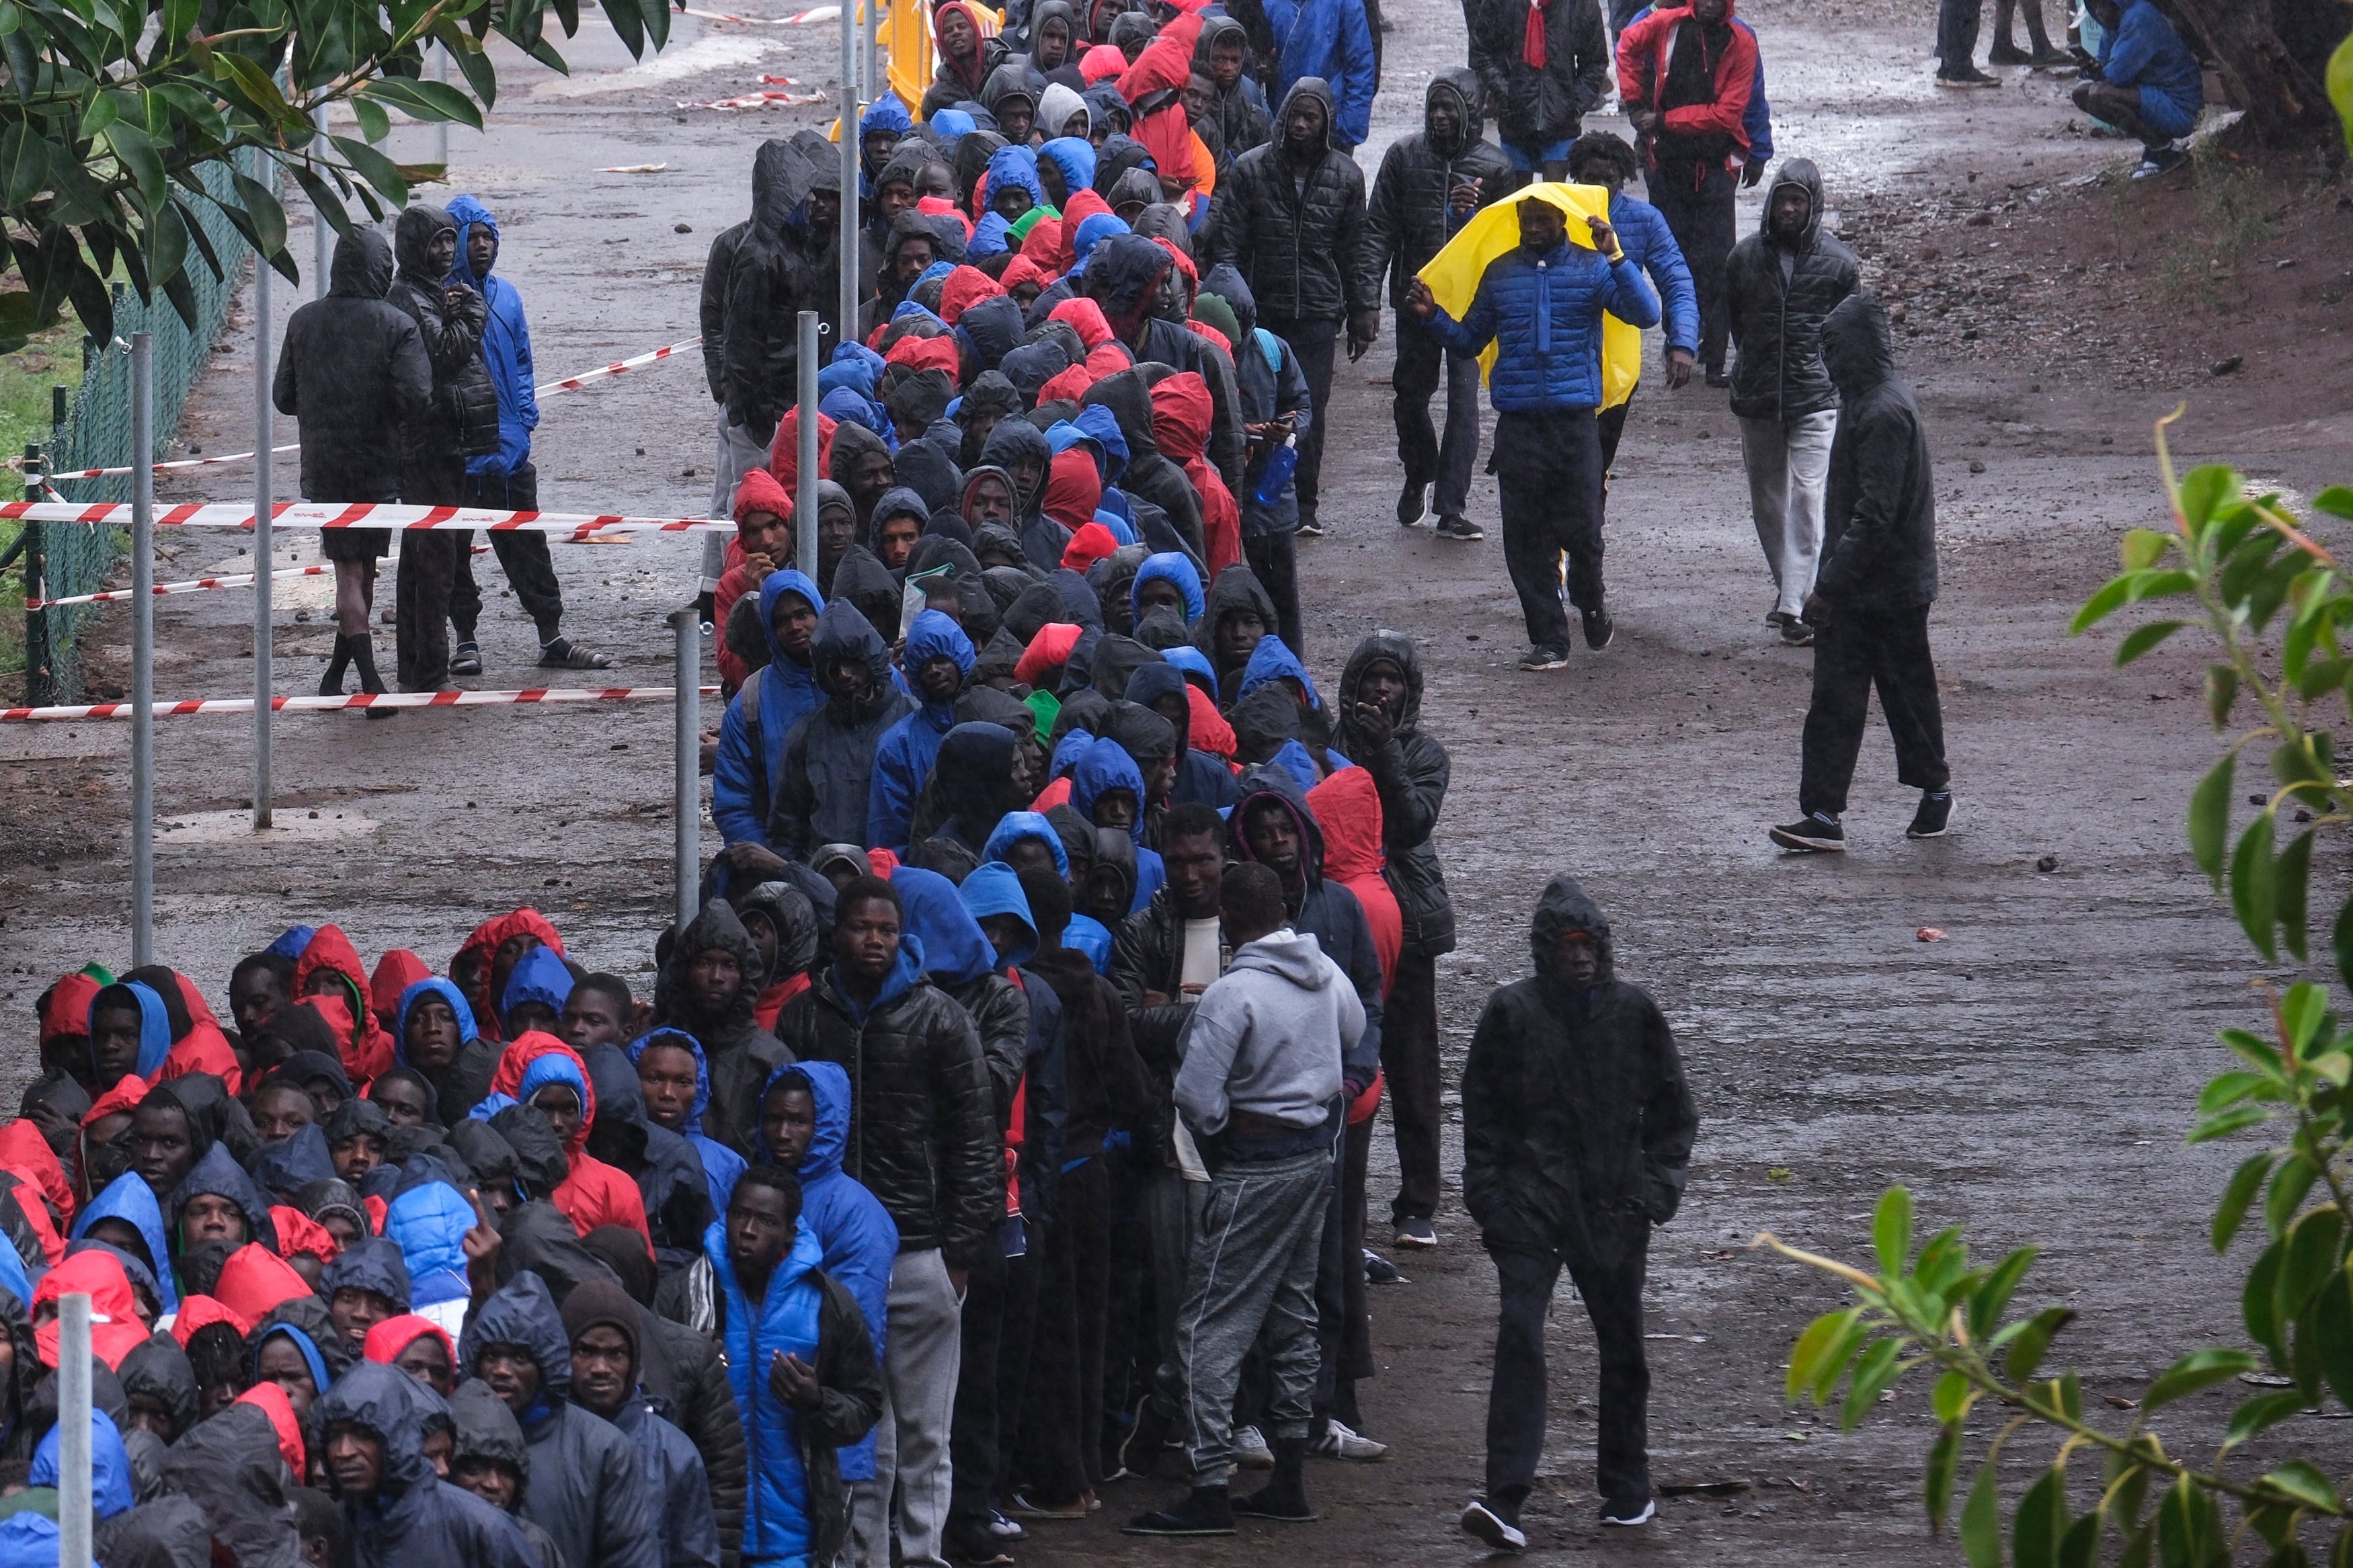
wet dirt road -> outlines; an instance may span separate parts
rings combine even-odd
[[[1566,1288],[1554,1321],[1553,1442],[1528,1526],[1538,1549],[1678,1563],[1957,1563],[1926,1534],[1915,1479],[1930,1430],[1924,1384],[1907,1384],[1853,1436],[1781,1402],[1779,1366],[1798,1329],[1838,1298],[1803,1271],[1744,1248],[1756,1231],[1857,1257],[1882,1186],[1910,1184],[1923,1229],[1965,1223],[1986,1253],[2033,1239],[2046,1250],[2021,1300],[2064,1300],[2084,1316],[2053,1355],[2119,1398],[2193,1343],[2238,1342],[2233,1276],[2202,1237],[2232,1149],[2181,1150],[2193,1094],[2223,1058],[2213,1031],[2254,1015],[2242,946],[2183,850],[2181,804],[2211,755],[2188,639],[2120,675],[2103,639],[2066,640],[2066,616],[2112,567],[2121,530],[2160,521],[2148,430],[2176,389],[2059,382],[2027,355],[1905,361],[1930,416],[1945,587],[1934,625],[1960,815],[1953,838],[1915,846],[1883,729],[1867,738],[1842,860],[1784,859],[1762,830],[1791,811],[1810,656],[1778,647],[1760,619],[1770,598],[1723,395],[1644,389],[1630,417],[1611,505],[1609,570],[1618,643],[1546,677],[1512,668],[1522,642],[1483,477],[1472,494],[1489,542],[1462,547],[1396,529],[1385,343],[1340,375],[1326,480],[1331,536],[1301,546],[1311,665],[1324,677],[1376,626],[1411,630],[1430,665],[1424,721],[1453,748],[1456,775],[1441,840],[1463,941],[1440,970],[1451,1078],[1485,989],[1523,972],[1527,910],[1553,871],[1576,873],[1614,916],[1621,975],[1652,987],[1679,1031],[1704,1119],[1684,1209],[1651,1248],[1653,1471],[1663,1487],[1740,1486],[1665,1498],[1652,1530],[1603,1537],[1590,1485],[1591,1339]],[[241,826],[248,774],[242,721],[174,721],[159,727],[159,952],[211,984],[290,920],[342,920],[367,952],[406,944],[440,963],[479,917],[528,900],[552,914],[586,963],[649,979],[650,937],[669,908],[669,711],[621,707],[281,721],[279,828],[259,845]],[[689,336],[708,239],[744,213],[752,146],[818,111],[719,115],[672,105],[745,90],[761,72],[831,79],[824,35],[681,23],[670,52],[638,70],[585,33],[571,81],[518,69],[484,142],[458,132],[455,173],[505,224],[503,267],[526,291],[543,376]],[[1385,1465],[1310,1468],[1325,1520],[1190,1549],[1122,1541],[1111,1527],[1174,1487],[1122,1483],[1090,1523],[1035,1526],[1023,1563],[1465,1559],[1451,1517],[1478,1485],[1493,1283],[1450,1179],[1437,1254],[1399,1258],[1412,1283],[1372,1294],[1380,1375],[1362,1391],[1368,1431],[1397,1447]],[[1821,163],[1851,241],[1978,174],[2047,188],[2122,154],[2069,134],[2058,82],[1940,96],[1927,80],[1928,8],[1764,1],[1743,9],[1763,38],[1781,151]],[[123,961],[127,725],[2,733],[10,1008],[90,956]],[[690,514],[707,500],[711,406],[690,363],[549,402],[538,447],[547,507]],[[692,545],[676,539],[558,549],[574,631],[618,656],[613,685],[669,682],[667,611],[691,591]],[[158,695],[241,695],[251,683],[244,595],[163,601]],[[2223,456],[2306,494],[2348,465],[2248,405],[2201,400],[2176,450]],[[1398,6],[1366,165],[1418,113],[1427,75],[1461,58],[1458,12]],[[280,690],[308,690],[330,642],[322,583],[280,588]],[[248,334],[223,353],[189,435],[213,451],[246,446]],[[530,632],[484,556],[486,686],[529,684]],[[2211,1439],[2238,1389],[2186,1402],[2159,1425],[2172,1447]],[[162,576],[189,576],[235,561],[233,542],[186,537]],[[2276,1434],[2345,1468],[2344,1429],[2307,1420]],[[243,493],[234,469],[165,489],[172,498]],[[1385,1215],[1392,1162],[1377,1146],[1373,1212]],[[1955,227],[1952,240],[1999,252],[2000,233]],[[0,1072],[13,1093],[29,1043]],[[592,172],[658,162],[654,176]]]

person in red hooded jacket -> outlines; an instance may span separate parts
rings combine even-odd
[[[345,1070],[355,1090],[395,1062],[394,1044],[390,1035],[375,1023],[368,975],[354,947],[336,924],[320,926],[296,963],[292,991],[297,999],[320,994],[340,1000],[348,1011],[349,1029],[338,1035],[337,1045]]]
[[[380,1027],[389,1036],[397,1034],[400,996],[409,986],[429,976],[431,972],[419,956],[406,948],[386,950],[380,957],[370,978],[369,994],[371,1008]]]
[[[1198,9],[1176,16],[1163,26],[1116,83],[1121,96],[1134,108],[1135,118],[1129,134],[1151,153],[1164,194],[1192,217],[1191,192],[1214,178],[1214,170],[1200,167],[1196,141],[1182,101],[1203,19]]]
[[[562,956],[564,942],[554,926],[536,910],[525,907],[480,924],[467,939],[451,961],[448,974],[465,994],[481,1038],[493,1043],[502,1038],[497,1020],[496,999],[501,996],[514,964],[532,945],[546,945]]]
[[[1214,419],[1214,400],[1206,382],[1198,373],[1187,371],[1166,376],[1152,388],[1153,436],[1164,455],[1180,465],[1199,496],[1208,577],[1211,580],[1241,557],[1240,515],[1239,506],[1216,466],[1208,460],[1205,450]]]
[[[714,624],[723,630],[716,657],[725,695],[732,697],[750,677],[754,667],[734,650],[725,635],[734,605],[748,596],[755,598],[758,586],[771,572],[791,564],[793,559],[792,498],[769,470],[757,467],[746,472],[736,492],[732,513],[738,531],[726,551],[726,565],[714,594]]]
[[[633,1177],[587,1153],[586,1147],[596,1119],[596,1094],[581,1058],[554,1036],[527,1030],[509,1046],[492,1079],[491,1095],[473,1114],[485,1119],[510,1101],[532,1105],[544,1115],[566,1152],[569,1173],[550,1197],[582,1236],[602,1226],[621,1226],[644,1237],[649,1256],[654,1251],[641,1193]]]

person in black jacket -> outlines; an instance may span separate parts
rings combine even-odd
[[[1384,1008],[1382,1057],[1399,1167],[1399,1190],[1391,1208],[1394,1236],[1398,1246],[1431,1247],[1440,1183],[1440,1077],[1435,990],[1435,960],[1455,946],[1455,919],[1432,838],[1451,780],[1451,760],[1444,745],[1419,724],[1424,679],[1418,651],[1405,633],[1382,630],[1362,639],[1344,668],[1336,700],[1338,750],[1371,773],[1381,803],[1386,877],[1403,916],[1404,939]]]
[[[1611,54],[1598,0],[1469,0],[1469,59],[1485,90],[1487,108],[1495,118],[1504,154],[1514,171],[1553,182],[1566,179],[1568,146],[1580,132],[1582,117],[1599,108],[1606,98]],[[1541,13],[1541,30],[1531,26],[1531,11]]]
[[[1889,329],[1880,305],[1867,293],[1850,296],[1830,313],[1820,332],[1823,359],[1841,397],[1826,485],[1826,537],[1819,577],[1803,612],[1817,632],[1812,695],[1803,735],[1799,822],[1771,829],[1773,842],[1794,850],[1842,851],[1846,846],[1840,820],[1859,752],[1870,689],[1875,685],[1897,755],[1899,783],[1924,792],[1906,837],[1936,837],[1948,831],[1954,811],[1926,617],[1938,591],[1932,471],[1926,436],[1912,392],[1895,374]]]
[[[333,1494],[343,1505],[346,1528],[346,1563],[367,1565],[423,1563],[455,1568],[534,1568],[531,1549],[512,1521],[480,1498],[438,1478],[423,1449],[427,1415],[446,1415],[446,1405],[393,1367],[367,1362],[343,1376],[318,1402],[316,1432]]]
[[[1823,486],[1837,416],[1838,394],[1824,365],[1819,342],[1821,323],[1832,309],[1859,287],[1859,261],[1839,238],[1822,231],[1823,185],[1816,165],[1802,158],[1785,161],[1770,184],[1759,230],[1733,247],[1725,268],[1729,326],[1738,355],[1732,379],[1731,410],[1738,419],[1755,525],[1777,585],[1777,602],[1766,617],[1791,646],[1808,646],[1814,637],[1799,614],[1812,588],[1821,543]]]
[[[297,308],[288,323],[275,374],[272,396],[277,411],[302,421],[301,489],[305,499],[315,501],[387,502],[400,499],[401,472],[397,458],[401,427],[433,396],[434,371],[416,321],[386,299],[396,271],[392,247],[380,229],[356,229],[336,244],[327,296]],[[370,626],[377,562],[389,547],[388,530],[332,528],[322,531],[321,553],[335,566],[337,639],[320,695],[341,695],[346,668],[356,662],[365,692],[386,689],[375,669]]]
[[[706,516],[722,519],[732,516],[735,489],[751,460],[736,446],[731,447],[726,347],[728,306],[737,261],[755,220],[749,218],[724,228],[712,242],[701,281],[699,310],[701,348],[707,386],[717,411],[718,456],[713,468],[713,490]],[[726,535],[714,531],[704,532],[698,602],[706,625],[712,621],[716,589],[725,568]],[[763,205],[763,192],[779,178],[777,161],[789,152],[787,142],[773,139],[763,142],[754,156],[753,209],[755,219]]]
[[[1233,160],[1270,141],[1272,126],[1260,84],[1250,73],[1250,46],[1245,24],[1227,15],[1207,17],[1196,44],[1193,72],[1207,78],[1212,89],[1208,109],[1199,122],[1213,127],[1221,149],[1220,173]],[[1377,26],[1373,35],[1377,45],[1379,34]]]
[[[415,321],[433,372],[432,397],[403,424],[400,500],[408,504],[448,507],[465,504],[467,457],[499,449],[497,395],[480,351],[489,314],[484,296],[466,284],[448,282],[459,239],[457,226],[443,207],[419,205],[403,210],[395,227],[395,254],[398,270],[387,299]],[[420,530],[404,535],[396,584],[397,674],[400,689],[410,691],[456,690],[449,678],[448,623],[458,556],[470,536],[448,531]]]
[[[798,311],[816,310],[829,332],[839,310],[835,229],[840,212],[839,159],[820,135],[804,132],[788,142],[765,142],[755,156],[754,208],[751,226],[734,255],[724,316],[723,380],[728,425],[723,442],[724,500],[715,483],[713,516],[730,516],[734,489],[745,470],[765,461],[778,422],[797,395]]]
[[[963,1008],[923,977],[919,944],[902,942],[904,910],[892,884],[869,876],[853,880],[837,895],[833,965],[786,1005],[778,1019],[779,1037],[797,1060],[833,1061],[849,1074],[854,1107],[844,1168],[881,1201],[899,1228],[901,1251],[892,1270],[884,1341],[885,1409],[878,1431],[875,1478],[854,1487],[854,1549],[864,1563],[888,1562],[892,1491],[900,1554],[908,1565],[938,1563],[950,1497],[949,1433],[960,1357],[960,1303],[965,1281],[984,1247],[997,1247],[1006,1193],[993,1091],[978,1034]]]
[[[1596,903],[1566,874],[1546,886],[1530,923],[1535,973],[1493,992],[1475,1028],[1462,1079],[1463,1195],[1497,1270],[1501,1304],[1487,1420],[1485,1492],[1462,1511],[1461,1529],[1495,1549],[1525,1548],[1519,1520],[1542,1454],[1546,1421],[1544,1330],[1553,1289],[1565,1266],[1588,1310],[1599,1362],[1597,1477],[1603,1524],[1641,1525],[1654,1515],[1646,1443],[1647,1369],[1641,1308],[1650,1231],[1676,1213],[1698,1119],[1670,1026],[1647,992],[1616,979],[1609,925]]]
[[[838,597],[821,615],[811,646],[813,670],[828,701],[796,724],[786,742],[768,818],[769,845],[780,855],[797,860],[826,842],[862,842],[875,751],[885,731],[915,709],[914,700],[893,680],[888,645],[856,608]]]
[[[1336,339],[1345,321],[1350,360],[1359,359],[1378,335],[1379,313],[1377,281],[1364,249],[1365,184],[1355,160],[1333,145],[1334,101],[1323,79],[1304,76],[1286,93],[1275,120],[1275,140],[1237,159],[1217,188],[1196,258],[1204,268],[1231,261],[1242,274],[1257,302],[1261,324],[1291,345],[1306,377],[1313,409],[1329,406]],[[1319,418],[1299,436],[1295,475],[1301,533],[1317,534],[1320,464],[1326,422]]]
[[[1424,131],[1391,143],[1374,183],[1365,228],[1365,255],[1376,282],[1388,274],[1391,309],[1403,315],[1412,279],[1482,205],[1500,197],[1513,181],[1504,157],[1482,139],[1480,79],[1470,70],[1459,68],[1434,77],[1426,92]],[[1468,491],[1480,439],[1480,375],[1477,356],[1446,349],[1428,332],[1400,331],[1397,342],[1393,414],[1406,479],[1396,509],[1399,524],[1412,526],[1428,514],[1430,485],[1435,482],[1439,537],[1472,542],[1484,536],[1467,518]],[[1441,365],[1447,392],[1443,443],[1432,427],[1429,404],[1440,381]]]

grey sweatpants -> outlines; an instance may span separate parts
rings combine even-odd
[[[1254,1344],[1262,1344],[1270,1376],[1269,1420],[1276,1438],[1307,1437],[1319,1363],[1315,1289],[1325,1212],[1333,1187],[1333,1152],[1321,1149],[1279,1160],[1236,1163],[1214,1173],[1188,1265],[1185,1298],[1177,1327],[1178,1363],[1184,1373],[1184,1439],[1194,1487],[1226,1485],[1230,1463],[1231,1414],[1241,1364]]]
[[[949,1440],[961,1362],[961,1305],[938,1248],[902,1252],[894,1262],[889,1285],[883,1408],[876,1427],[875,1475],[852,1486],[852,1539],[846,1557],[865,1568],[892,1568],[894,1522],[902,1568],[944,1568],[942,1538],[949,1510],[952,1477]],[[898,1493],[894,1521],[892,1503],[894,1486]]]

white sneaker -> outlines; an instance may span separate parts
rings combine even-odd
[[[1605,1526],[1632,1527],[1645,1525],[1656,1516],[1655,1500],[1645,1498],[1638,1507],[1618,1504],[1604,1506],[1600,1522]]]
[[[1274,1464],[1273,1453],[1260,1429],[1253,1425],[1234,1428],[1230,1441],[1233,1461],[1242,1467],[1255,1468],[1271,1468]]]
[[[1460,1527],[1466,1533],[1496,1551],[1519,1552],[1526,1548],[1526,1538],[1521,1531],[1490,1510],[1483,1501],[1474,1500],[1467,1504],[1460,1518]]]
[[[1377,1461],[1384,1458],[1389,1450],[1388,1446],[1363,1436],[1337,1419],[1329,1422],[1325,1435],[1312,1445],[1312,1452],[1320,1457],[1364,1462]]]

